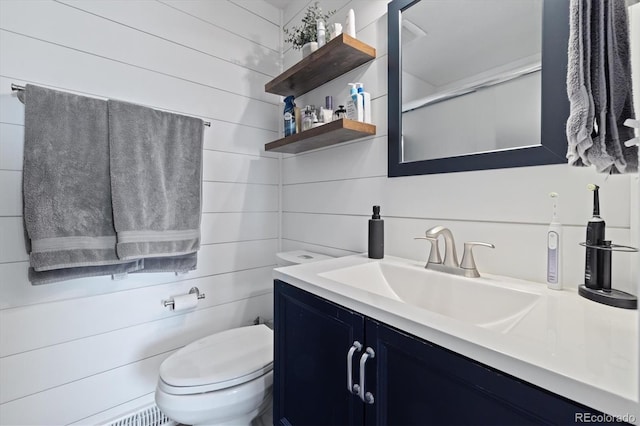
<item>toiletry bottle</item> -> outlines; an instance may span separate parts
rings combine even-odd
[[[325,106],[323,110],[322,111],[322,119],[324,123],[328,123],[332,121],[333,119],[333,100],[332,96],[326,96],[325,99]]]
[[[343,105],[339,105],[338,109],[334,112],[334,119],[337,120],[342,118],[346,118],[346,114],[347,112]]]
[[[312,107],[312,115],[311,113],[312,119],[312,128],[314,128],[320,126],[321,124],[318,118],[318,115],[320,114],[317,114],[315,108]]]
[[[372,124],[371,109],[371,97],[370,93],[364,91],[363,83],[356,83],[356,85],[358,92],[362,97],[363,121],[366,123]]]
[[[326,44],[326,32],[324,22],[321,20],[317,20],[317,37],[318,49]]]
[[[368,257],[374,259],[382,259],[384,256],[384,221],[380,217],[380,206],[373,206],[373,213],[372,217],[369,221],[368,244]]]
[[[562,290],[561,272],[562,266],[561,260],[562,238],[562,225],[559,223],[557,214],[558,200],[559,195],[555,191],[549,194],[553,201],[553,214],[551,222],[548,229],[547,238],[547,282],[548,288],[556,290]]]
[[[302,121],[302,130],[305,131],[311,129],[313,124],[312,112],[309,106],[306,106],[304,111],[304,115]]]
[[[354,103],[354,96],[358,93],[354,83],[348,83],[348,87],[350,85],[349,94],[345,101],[347,114],[346,113],[346,118],[353,120],[355,120],[357,116],[356,106]]]
[[[295,107],[294,96],[287,96],[284,101],[285,102],[284,111],[284,137],[292,135],[296,133],[295,113],[294,109]]]
[[[296,133],[300,133],[302,130],[302,112],[300,108],[300,107],[295,106],[294,111],[295,117]]]
[[[347,116],[348,119],[363,122],[362,95],[357,93],[356,83],[350,83],[347,85],[351,86],[350,90],[350,94],[346,104]]]
[[[605,239],[605,221],[600,217],[599,200],[599,186],[590,183],[586,188],[594,192],[593,201],[593,216],[587,224],[586,239],[585,282],[585,286],[592,289],[602,289],[602,263],[604,259],[603,254],[604,251],[593,247],[594,246],[602,246]]]
[[[356,38],[355,20],[355,14],[352,8],[348,12],[345,22],[345,28],[344,33],[354,38]]]

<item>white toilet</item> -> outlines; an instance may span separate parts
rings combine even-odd
[[[250,425],[252,420],[262,415],[266,410],[270,410],[273,375],[273,332],[265,324],[227,330],[198,340],[184,347],[167,358],[161,365],[159,378],[155,396],[156,403],[162,412],[172,419],[180,423],[190,425]]]
[[[188,425],[272,425],[273,343],[273,333],[271,329],[263,324],[227,330],[205,337],[189,344],[172,354],[161,364],[155,396],[156,403],[162,412],[174,421]],[[278,253],[278,266],[290,265],[331,258],[330,257],[300,250],[295,252]]]

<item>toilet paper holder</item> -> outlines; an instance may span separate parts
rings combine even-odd
[[[200,293],[199,289],[196,287],[192,287],[189,292],[188,294],[192,294],[196,293],[197,299],[205,299],[206,296],[205,293]],[[165,307],[171,307],[172,310],[174,307],[174,299],[169,299],[171,300],[167,300],[163,301],[164,308]]]

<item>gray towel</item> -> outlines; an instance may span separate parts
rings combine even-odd
[[[570,165],[581,166],[595,165],[597,172],[614,173],[631,173],[638,170],[638,147],[624,147],[624,142],[633,136],[633,130],[623,126],[625,120],[634,116],[632,101],[631,76],[627,11],[624,0],[571,0],[569,55],[567,86],[570,103],[570,116],[567,122],[568,157]]]
[[[113,265],[73,268],[69,268],[39,272],[29,267],[28,274],[30,282],[34,285],[47,284],[74,279],[107,275],[118,275],[130,273],[169,272],[184,273],[196,269],[197,263],[197,253],[187,254],[187,255],[159,258],[150,258]]]
[[[51,282],[76,277],[97,275],[98,269],[103,274],[117,273],[123,269],[132,271],[139,268],[138,262],[129,262],[118,259],[115,248],[116,238],[112,217],[109,166],[109,152],[106,101],[84,97],[31,85],[27,85],[20,98],[25,104],[25,132],[23,178],[24,221],[27,234],[30,239],[30,260],[34,282]],[[51,270],[45,277],[37,273]],[[66,269],[57,275],[56,269]]]
[[[28,274],[29,281],[34,285],[47,284],[81,278],[109,275],[118,275],[126,273],[141,272],[146,272],[142,269],[144,264],[143,260],[137,260],[119,264],[99,266],[92,266],[72,268],[66,268],[39,272],[29,267]]]
[[[590,165],[585,152],[594,144],[591,138],[594,120],[594,110],[593,99],[591,95],[590,50],[590,37],[585,36],[590,33],[590,20],[582,18],[590,16],[591,0],[572,1],[570,5],[570,29],[568,55],[567,80],[567,91],[570,103],[570,113],[566,126],[568,145],[567,157],[571,165]]]
[[[197,265],[197,253],[191,253],[185,255],[168,257],[152,258],[148,258],[142,259],[143,265],[143,269],[134,272],[168,272],[185,273],[196,269]]]
[[[115,228],[117,233],[117,254],[120,259],[152,258],[183,255],[196,252],[200,245],[203,121],[196,118],[178,115],[124,102],[109,100],[109,130],[112,196]]]

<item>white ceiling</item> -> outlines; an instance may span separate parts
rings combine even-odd
[[[285,9],[290,5],[294,3],[296,0],[268,0],[264,0],[268,3],[276,7],[276,8],[284,10]],[[298,1],[298,2],[301,0],[297,0]]]

